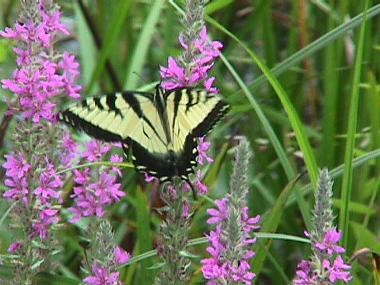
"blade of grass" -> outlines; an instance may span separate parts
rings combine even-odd
[[[344,36],[347,32],[360,25],[364,17],[364,13],[361,13],[350,20],[339,26],[327,33],[323,35],[313,42],[306,47],[293,54],[277,65],[270,70],[273,75],[277,76],[297,65],[304,59],[310,56],[319,50],[323,48],[329,44],[333,41],[339,38]],[[252,92],[256,90],[260,86],[267,81],[266,75],[261,75],[252,82],[249,87]],[[367,20],[376,16],[380,13],[380,4],[378,4],[368,9],[367,14]],[[216,23],[214,20],[210,21],[211,17],[206,19],[212,24]]]
[[[211,14],[228,6],[232,4],[233,4],[234,0],[217,0],[209,3],[206,7],[206,12],[207,14]]]
[[[349,210],[352,188],[352,179],[353,171],[352,162],[355,145],[355,137],[357,124],[359,101],[359,87],[362,68],[362,63],[364,47],[364,39],[366,28],[366,11],[370,0],[366,0],[364,6],[364,17],[360,29],[358,46],[356,54],[353,79],[352,90],[349,113],[347,137],[345,149],[344,170],[341,195],[341,199],[343,202],[343,206],[340,210],[339,219],[339,227],[343,232],[343,236],[342,243],[343,247],[347,248],[349,234],[348,230],[349,216]]]
[[[59,276],[44,272],[40,272],[42,273],[38,273],[34,279],[35,284],[40,284],[59,285],[75,285],[79,283],[77,282],[81,282],[77,279],[73,279],[66,277]]]
[[[259,239],[283,240],[288,241],[306,243],[310,244],[310,240],[303,237],[300,237],[292,235],[276,233],[270,233],[258,232],[260,233],[255,233],[255,237]],[[157,250],[151,250],[138,255],[135,255],[131,258],[127,264],[130,266],[138,262],[148,259],[157,255]],[[199,245],[207,244],[209,240],[205,237],[200,237],[202,238],[198,238],[190,239],[188,243],[187,242],[187,247],[193,247]],[[0,271],[2,267],[3,266],[0,266]]]
[[[221,30],[237,42],[248,53],[251,58],[258,66],[264,74],[270,83],[276,94],[280,100],[287,114],[288,114],[289,120],[294,131],[300,148],[303,153],[306,166],[308,170],[309,175],[313,185],[316,185],[317,179],[318,168],[316,163],[315,158],[301,122],[294,107],[291,103],[286,93],[278,81],[273,75],[267,67],[258,56],[234,35],[227,30],[213,19],[209,18],[209,22]],[[225,57],[221,57],[224,63],[226,63]]]
[[[371,148],[373,149],[380,148],[380,119],[378,111],[380,108],[380,89],[376,88],[377,84],[376,78],[372,72],[369,72],[368,76],[369,78],[369,82],[370,86],[368,92],[368,106],[370,121],[370,125],[372,126],[371,131],[371,139],[372,143]],[[376,201],[376,198],[379,193],[380,189],[380,176],[375,184],[374,190],[372,193],[368,203],[369,207],[373,208]],[[380,160],[376,160],[375,173],[380,173]],[[370,216],[369,214],[364,217],[363,224],[366,227],[369,222]]]
[[[141,31],[140,36],[135,46],[131,61],[131,62],[126,73],[124,89],[135,89],[137,86],[137,82],[139,78],[133,73],[140,74],[148,51],[151,47],[151,42],[155,31],[155,27],[160,17],[161,11],[165,3],[165,0],[156,0],[151,7],[149,14],[143,26],[143,30]]]
[[[334,166],[336,151],[336,142],[335,142],[337,130],[337,111],[339,83],[339,74],[336,70],[340,61],[338,58],[338,53],[339,49],[336,43],[331,43],[326,49],[324,56],[324,73],[326,80],[323,81],[324,93],[324,107],[322,125],[323,134],[319,152],[320,154],[320,163],[326,167],[332,167]],[[333,29],[333,21],[331,17],[329,19],[328,28]]]
[[[3,213],[2,214],[0,218],[0,227],[1,227],[3,223],[8,216],[12,210],[17,204],[17,202],[15,202],[11,204],[7,210]]]
[[[252,94],[242,80],[235,70],[224,56],[221,54],[221,59],[224,63],[243,91],[250,103],[252,107],[255,111],[267,134],[277,154],[289,181],[296,175],[291,164],[282,146],[269,122],[264,113],[257,102]],[[301,193],[297,190],[296,192],[297,202],[305,222],[308,228],[310,227],[310,213],[309,208],[307,204],[302,197]]]
[[[280,222],[283,212],[285,206],[288,199],[292,193],[295,187],[294,187],[301,175],[299,175],[289,183],[281,193],[276,202],[272,208],[269,214],[265,219],[262,225],[260,232],[271,233],[276,231]],[[260,240],[255,246],[256,256],[252,263],[252,267],[257,275],[260,273],[267,255],[266,251],[270,246],[271,240],[266,241]]]
[[[274,256],[267,250],[266,249],[266,253],[267,255],[269,260],[273,266],[274,268],[279,274],[282,280],[281,284],[291,284],[290,281],[288,277],[284,271],[285,267],[284,269],[279,263],[275,256]],[[277,280],[276,284],[278,282]],[[273,281],[272,279],[271,281]]]
[[[380,106],[380,88],[377,88],[378,84],[376,80],[375,76],[371,71],[368,75],[369,79],[369,84],[370,84],[368,92],[368,107],[370,120],[371,130],[371,140],[372,144],[371,148],[373,149],[380,148],[380,118],[379,114]],[[378,174],[380,170],[380,160],[378,160],[376,166]]]
[[[295,177],[295,173],[289,160],[286,155],[286,153],[278,139],[267,118],[252,94],[242,80],[235,70],[226,58],[221,54],[221,59],[229,70],[231,74],[242,89],[244,93],[249,101],[252,107],[255,111],[267,134],[277,154],[287,176],[289,180]],[[301,194],[298,190],[295,191],[297,199],[298,205],[302,214],[304,221],[308,228],[310,228],[310,213],[309,208],[307,204],[303,199]],[[210,22],[214,22],[215,27],[216,26],[240,44],[250,53],[250,50],[238,39],[231,33],[212,19],[207,17]],[[180,7],[173,2],[169,1],[180,13],[184,13],[183,12]]]
[[[87,25],[80,8],[79,7],[77,2],[74,2],[75,19],[77,24],[78,36],[79,43],[80,47],[81,70],[82,68],[81,76],[84,87],[88,85],[91,78],[91,71],[95,69],[95,50],[94,46],[95,46],[93,39],[92,39],[90,30]],[[97,86],[95,86],[95,92],[97,92]]]
[[[359,157],[355,158],[352,162],[352,166],[353,168],[357,168],[361,166],[371,160],[380,158],[380,148],[375,150],[367,153]],[[342,176],[344,172],[344,164],[342,164],[337,167],[328,172],[333,180],[334,179]],[[307,195],[307,194],[311,193],[312,189],[313,189],[311,184],[309,183],[303,187],[301,191],[303,196]],[[286,207],[291,206],[295,201],[296,203],[296,197],[291,197],[287,203]]]
[[[150,228],[149,209],[149,203],[146,194],[139,187],[136,192],[137,207],[135,208],[136,212],[137,222],[137,240],[139,252],[143,252],[142,253],[150,251],[153,247],[153,238],[152,233]],[[136,278],[137,280],[137,284],[153,284],[154,272],[146,269],[152,266],[151,260],[146,260],[141,263],[143,270],[138,271]]]
[[[263,44],[266,48],[264,49],[265,53],[265,60],[266,64],[270,67],[274,66],[277,60],[278,50],[277,52],[276,48],[278,45],[276,41],[276,37],[274,34],[272,15],[272,6],[270,5],[264,5],[263,10],[261,14],[262,19],[261,20],[262,35],[263,39]]]
[[[90,81],[86,89],[85,93],[91,93],[96,81],[102,72],[103,72],[106,60],[108,59],[112,51],[112,48],[121,31],[128,12],[129,12],[129,8],[133,0],[127,0],[123,1],[119,1],[117,8],[115,8],[116,14],[113,18],[113,22],[110,25],[107,32],[103,47],[98,57],[97,64],[95,69],[92,74]]]
[[[227,59],[221,54],[221,59],[242,90],[243,90],[244,94],[257,115],[273,146],[280,160],[288,179],[292,179],[295,175],[295,172],[287,156],[285,151],[282,146],[274,131],[264,113],[255,98],[236,71]]]

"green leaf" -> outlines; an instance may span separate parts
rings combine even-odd
[[[208,15],[220,10],[232,4],[233,4],[234,1],[232,0],[214,0],[207,5],[205,11],[206,9],[206,14],[208,14]]]
[[[275,204],[272,208],[269,214],[265,219],[261,226],[260,233],[273,233],[276,231],[282,217],[283,213],[286,203],[293,191],[297,182],[301,176],[299,175],[289,183],[281,193],[277,200]],[[267,256],[267,251],[271,244],[272,240],[261,240],[260,238],[255,246],[256,255],[252,263],[252,267],[256,274],[259,274],[261,271],[265,260]]]
[[[352,214],[353,213],[368,215],[370,216],[375,214],[376,212],[375,210],[367,205],[362,204],[357,202],[351,202],[349,206],[349,210]],[[338,208],[342,208],[343,207],[343,203],[342,200],[338,199],[333,199],[333,205]]]
[[[152,250],[153,246],[153,235],[150,226],[150,212],[148,199],[145,192],[144,193],[139,186],[136,191],[136,200],[137,204],[135,210],[136,210],[137,238],[138,250],[137,254],[140,253],[144,253]],[[141,263],[141,269],[137,273],[137,284],[153,284],[154,274],[153,270],[147,270],[147,268],[151,267],[153,263],[150,259],[144,259]]]
[[[80,48],[81,74],[81,78],[84,86],[90,83],[91,75],[92,71],[96,68],[96,51],[95,44],[91,35],[90,29],[88,27],[77,1],[74,1],[75,20],[76,22],[78,33],[78,37]],[[93,91],[98,92],[97,85]]]
[[[372,151],[354,159],[353,162],[353,168],[357,168],[363,165],[369,161],[375,159],[380,158],[380,149],[379,149]],[[344,171],[344,164],[342,164],[337,167],[329,171],[329,173],[332,179],[334,179],[342,176]],[[302,195],[306,195],[311,193],[312,191],[312,185],[310,184],[306,184],[302,189]],[[288,202],[286,206],[288,207],[296,201],[296,197],[291,197]]]
[[[357,241],[357,248],[368,248],[373,252],[378,253],[376,254],[380,255],[380,243],[379,243],[377,235],[373,233],[367,228],[365,227],[361,224],[353,222],[349,222],[353,230],[355,237]]]
[[[95,69],[92,74],[90,81],[86,89],[85,93],[91,93],[96,81],[103,71],[106,61],[109,57],[112,51],[112,48],[121,31],[128,12],[129,12],[129,8],[133,0],[123,0],[118,2],[118,6],[115,10],[117,15],[112,16],[113,20],[109,27],[105,38],[103,42],[103,46],[99,55],[98,54],[97,63]]]
[[[149,49],[152,48],[151,42],[155,32],[155,28],[157,23],[160,18],[162,8],[166,2],[163,0],[156,0],[152,6],[151,4],[151,9],[147,18],[143,26],[143,30],[141,31],[140,36],[134,49],[132,57],[131,62],[126,73],[124,88],[127,89],[135,89],[137,86],[137,80],[139,79],[135,74],[141,74],[142,69]]]
[[[303,60],[309,57],[335,40],[346,35],[349,31],[358,26],[362,23],[364,17],[364,13],[360,13],[360,14],[356,16],[348,21],[340,25],[334,29],[323,35],[316,40],[311,43],[304,48],[298,51],[292,55],[288,57],[283,61],[271,69],[271,73],[275,76],[277,76],[292,68],[296,66]],[[260,86],[267,81],[265,74],[255,79],[249,86],[252,93]],[[367,20],[376,16],[380,13],[380,4],[378,4],[368,9],[367,14]],[[216,23],[212,20],[210,20],[210,23]]]
[[[352,179],[353,171],[352,162],[355,145],[355,137],[357,125],[359,102],[359,87],[362,67],[362,63],[364,48],[364,43],[366,28],[366,20],[367,18],[366,13],[369,2],[369,0],[365,0],[365,12],[360,31],[357,52],[355,58],[355,65],[353,79],[352,90],[348,122],[347,140],[346,141],[344,163],[344,172],[342,185],[341,198],[344,204],[340,210],[339,221],[339,227],[343,233],[342,245],[347,249],[349,233],[348,231],[349,217],[349,207],[351,198],[352,186]]]

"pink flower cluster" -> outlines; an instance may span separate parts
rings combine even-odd
[[[119,272],[113,271],[109,268],[117,265],[121,265],[127,263],[131,257],[129,253],[119,247],[116,247],[113,254],[114,258],[113,264],[110,266],[101,266],[98,262],[94,262],[92,268],[92,275],[87,277],[83,280],[85,284],[90,285],[122,285],[122,283],[119,279]]]
[[[62,137],[59,143],[60,143],[60,147],[59,151],[60,160],[63,167],[67,167],[71,166],[74,162],[78,155],[78,146],[76,142],[73,139],[70,133],[69,132],[65,132]]]
[[[39,174],[39,183],[37,187],[31,191],[31,186],[32,166],[26,160],[22,154],[14,154],[12,155],[5,155],[6,161],[3,166],[6,170],[6,174],[5,185],[10,189],[3,194],[4,199],[12,201],[22,201],[26,208],[33,202],[34,208],[33,215],[37,215],[32,217],[32,228],[29,238],[32,239],[38,236],[41,240],[45,240],[48,236],[48,232],[51,225],[58,223],[59,219],[59,210],[53,206],[62,202],[61,195],[59,191],[63,184],[61,176],[56,173],[54,166],[49,160],[48,158],[45,158],[46,168]]]
[[[203,277],[208,280],[208,285],[227,284],[231,284],[228,282],[234,282],[246,284],[252,284],[255,274],[250,271],[250,267],[249,260],[256,254],[248,248],[257,241],[255,238],[251,238],[251,233],[259,228],[258,224],[261,216],[250,218],[248,214],[248,208],[244,207],[240,215],[241,219],[239,225],[240,229],[239,233],[231,233],[227,227],[231,213],[230,212],[230,203],[228,198],[224,198],[215,202],[217,209],[210,209],[206,212],[211,216],[207,221],[208,224],[215,224],[216,228],[207,237],[210,245],[206,250],[212,257],[201,260],[202,266]],[[230,234],[235,235],[234,240],[240,240],[240,244],[231,244],[231,239],[227,238]],[[236,234],[240,235],[240,238],[236,238]]]
[[[303,260],[297,265],[296,277],[293,281],[293,285],[314,285],[321,284],[328,281],[330,285],[340,281],[347,283],[352,279],[351,275],[349,271],[352,267],[347,264],[345,264],[343,258],[339,255],[344,253],[345,249],[337,245],[341,238],[341,234],[342,233],[333,228],[327,231],[322,241],[313,243],[313,248],[316,253],[315,260],[311,261]],[[306,237],[310,237],[309,233],[305,233]]]
[[[74,206],[69,209],[74,215],[70,222],[77,222],[80,218],[92,216],[103,217],[105,212],[104,211],[105,206],[110,205],[120,200],[125,194],[121,189],[121,184],[117,182],[118,177],[121,175],[120,170],[114,167],[109,167],[99,173],[93,173],[90,168],[85,168],[82,170],[74,170],[74,180],[77,186],[74,188],[74,192],[70,197],[74,199]],[[95,162],[101,160],[110,151],[111,147],[96,140],[91,140],[88,144],[86,149],[82,154],[82,158],[90,162]],[[122,158],[115,155],[111,157],[111,162],[121,162]]]
[[[79,98],[80,86],[76,85],[75,82],[79,74],[78,70],[79,66],[74,57],[68,53],[61,55],[52,54],[53,46],[54,42],[59,34],[67,35],[68,31],[61,22],[61,15],[59,11],[52,11],[46,10],[41,2],[39,6],[38,19],[29,20],[22,24],[17,23],[13,29],[7,28],[0,33],[2,37],[18,41],[18,47],[13,49],[17,57],[17,69],[14,71],[12,79],[5,79],[1,81],[3,88],[7,89],[14,93],[17,97],[16,103],[11,105],[10,112],[21,112],[25,119],[30,119],[35,123],[39,123],[41,119],[53,122],[55,119],[54,111],[56,104],[53,98],[61,94],[67,94],[74,98]]]
[[[160,72],[162,79],[162,87],[167,90],[171,90],[176,88],[189,87],[193,87],[200,83],[203,83],[205,89],[211,93],[218,93],[218,90],[213,85],[215,78],[208,75],[209,72],[214,64],[214,60],[218,57],[223,46],[219,41],[210,41],[208,36],[206,27],[204,26],[201,30],[197,38],[192,42],[185,42],[180,35],[179,40],[180,44],[185,51],[185,53],[191,53],[191,62],[185,62],[180,59],[175,59],[172,57],[168,57],[168,67],[160,66]]]
[[[12,201],[21,201],[27,206],[29,203],[29,190],[28,175],[31,169],[31,165],[27,162],[23,154],[19,153],[20,154],[5,155],[6,162],[2,166],[6,169],[5,178],[4,184],[10,189],[3,194],[4,199]]]

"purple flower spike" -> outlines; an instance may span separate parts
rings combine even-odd
[[[232,281],[245,284],[252,284],[252,280],[255,278],[255,274],[250,271],[249,260],[256,254],[247,248],[257,240],[254,238],[249,238],[250,232],[259,228],[258,224],[259,220],[259,216],[250,219],[247,214],[247,209],[245,206],[241,219],[241,229],[242,241],[238,249],[233,249],[234,245],[229,244],[229,240],[228,235],[232,233],[226,232],[226,226],[230,217],[229,202],[228,198],[214,201],[218,209],[208,209],[208,214],[213,216],[206,222],[210,224],[216,224],[216,228],[207,237],[210,245],[206,250],[212,256],[201,261],[203,276],[210,281],[206,284],[219,284],[218,282],[214,283],[216,281],[222,282]],[[233,256],[237,259],[233,261],[227,258],[227,256]],[[230,251],[232,250],[238,250],[233,255]],[[239,252],[239,256],[235,255]]]
[[[3,166],[6,170],[5,174],[6,178],[4,184],[10,189],[3,193],[4,199],[9,200],[17,201],[21,199],[26,206],[28,202],[29,193],[28,176],[31,170],[31,164],[27,163],[23,155],[19,154],[14,154],[12,155],[5,155],[6,161]]]
[[[208,224],[215,225],[215,228],[207,237],[209,244],[206,250],[212,257],[201,260],[203,276],[207,281],[207,285],[214,284],[245,284],[250,285],[255,277],[255,274],[251,272],[250,259],[254,257],[255,253],[251,250],[251,246],[256,242],[256,238],[252,236],[253,231],[259,229],[260,216],[251,218],[249,217],[246,199],[248,192],[248,188],[246,184],[247,179],[246,175],[248,168],[249,158],[251,154],[248,142],[243,137],[240,143],[236,150],[235,161],[233,171],[231,178],[231,190],[223,199],[215,201],[216,209],[210,209],[206,212],[211,216],[207,221]]]
[[[208,192],[208,187],[203,183],[201,179],[202,179],[202,175],[200,170],[198,170],[196,174],[196,178],[194,182],[193,182],[195,187],[200,195],[206,195]]]
[[[213,85],[215,77],[209,77],[209,73],[214,64],[214,60],[220,56],[220,51],[224,45],[217,41],[210,41],[207,33],[207,29],[203,24],[202,28],[191,32],[188,34],[197,35],[193,38],[189,38],[189,35],[181,34],[179,38],[179,42],[185,53],[178,60],[171,57],[168,58],[168,66],[166,67],[160,66],[160,72],[162,79],[162,87],[167,90],[171,90],[176,88],[193,87],[199,84],[203,84],[204,88],[210,93],[218,93],[218,91]]]
[[[215,201],[215,206],[216,204],[217,209],[209,209],[208,208],[207,213],[212,217],[207,220],[208,225],[209,224],[215,224],[220,223],[226,220],[228,216],[228,211],[229,201],[227,198],[223,198],[223,199]]]
[[[47,239],[50,227],[54,224],[58,223],[59,219],[58,215],[59,211],[55,209],[50,209],[48,208],[40,212],[39,221],[33,224],[33,231],[30,237],[30,238],[34,238],[38,236],[39,236],[41,240],[43,240]]]
[[[128,252],[118,246],[114,248],[114,260],[117,265],[121,265],[126,263],[130,260],[131,256]]]
[[[353,278],[349,272],[350,268],[352,267],[346,264],[345,264],[341,256],[337,256],[337,257],[333,263],[332,265],[328,260],[324,260],[323,262],[323,266],[326,271],[328,271],[329,278],[329,282],[330,281],[334,283],[339,281],[348,282]]]
[[[23,248],[24,244],[23,246],[23,243],[19,242],[15,242],[13,243],[12,243],[9,247],[7,251],[12,254],[16,253]]]
[[[345,249],[342,247],[337,245],[341,238],[341,232],[336,230],[337,229],[332,229],[328,231],[327,231],[322,242],[318,242],[315,244],[315,248],[322,252],[326,253],[327,255],[331,256],[335,253],[340,254],[345,252]]]
[[[92,268],[92,273],[93,275],[88,277],[83,280],[85,284],[92,285],[122,285],[121,281],[119,279],[119,273],[117,272],[111,272],[106,268],[101,266],[96,263],[95,262]]]
[[[17,99],[10,107],[11,113],[20,112],[25,119],[30,119],[33,123],[37,124],[44,120],[51,122],[55,122],[55,114],[56,100],[53,98],[60,95],[67,94],[74,98],[79,98],[80,86],[76,85],[75,83],[79,74],[79,65],[71,54],[65,53],[62,56],[54,51],[53,44],[59,35],[67,35],[68,31],[65,26],[61,23],[61,13],[56,10],[48,10],[42,2],[35,6],[34,18],[27,20],[22,24],[17,24],[12,28],[7,28],[0,33],[2,37],[17,41],[17,48],[13,48],[17,57],[16,62],[18,67],[13,74],[12,79],[5,79],[1,81],[4,89],[7,89],[15,94]]]
[[[60,193],[57,191],[62,187],[63,183],[60,176],[56,174],[54,167],[46,158],[47,166],[47,167],[45,171],[40,174],[40,178],[39,179],[40,185],[33,191],[34,195],[38,196],[41,201],[45,204],[46,203],[50,203],[52,199],[57,200],[61,199],[60,198]]]
[[[16,154],[18,155],[5,155],[6,161],[3,165],[3,166],[6,170],[6,176],[20,179],[24,177],[31,169],[31,165],[26,162],[25,158],[20,154]]]
[[[106,154],[110,151],[111,147],[110,145],[102,143],[94,139],[93,139],[87,144],[86,151],[81,155],[89,162],[93,162],[98,161]]]
[[[198,153],[197,162],[201,165],[205,164],[205,162],[212,163],[213,161],[213,159],[208,156],[207,152],[209,149],[211,145],[211,143],[205,140],[205,137],[200,137],[199,139],[198,137],[199,143],[197,149]]]
[[[74,170],[74,181],[78,184],[74,188],[74,192],[70,197],[74,199],[74,205],[69,209],[73,216],[69,222],[76,223],[83,217],[88,217],[92,216],[103,217],[105,213],[105,207],[114,204],[126,195],[121,189],[121,184],[116,181],[121,176],[121,172],[119,168],[113,166],[102,169],[98,173],[92,172],[90,168],[86,168],[82,171]],[[111,147],[109,144],[104,144],[92,139],[87,145],[87,149],[81,154],[82,158],[90,162],[94,162],[102,160],[105,155],[110,151]],[[117,163],[123,159],[120,156],[112,155],[109,161]]]
[[[353,278],[350,273],[351,265],[345,264],[341,254],[345,253],[345,249],[338,244],[343,234],[333,226],[333,222],[334,218],[332,208],[332,184],[327,169],[323,169],[320,173],[318,184],[318,189],[315,196],[316,204],[313,211],[313,230],[309,232],[305,232],[305,236],[311,240],[313,255],[309,260],[303,260],[298,264],[296,274],[292,284],[297,285],[310,285],[327,284],[331,285],[341,281],[347,283]]]

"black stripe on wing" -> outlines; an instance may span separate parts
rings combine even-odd
[[[179,107],[179,103],[180,103],[183,92],[181,89],[179,89],[173,92],[175,93],[174,97],[174,113],[173,118],[172,127],[174,130],[175,123],[177,118]],[[168,94],[166,98],[169,96]]]
[[[196,159],[198,152],[197,148],[198,144],[196,139],[205,135],[215,126],[215,124],[225,116],[229,109],[229,105],[223,101],[221,101],[216,104],[212,110],[199,125],[188,134],[185,141],[183,154],[182,156],[185,162],[186,163],[182,166],[186,173],[186,177],[190,173],[194,173],[193,167],[197,164]],[[199,97],[198,95],[197,101],[199,101]]]
[[[214,125],[226,115],[230,108],[228,104],[221,100],[214,107],[208,114],[200,124],[193,129],[191,135],[194,137],[201,137],[207,134],[214,126]],[[209,95],[212,96],[214,95]]]
[[[107,131],[94,125],[87,121],[81,118],[75,114],[68,110],[66,110],[58,114],[58,119],[70,125],[74,128],[80,130],[82,130],[91,136],[97,139],[108,142],[121,142],[122,140],[121,136]]]
[[[104,112],[112,112],[124,119],[123,111],[117,106],[116,102],[118,98],[122,98],[131,109],[130,112],[134,112],[137,116],[141,118],[153,129],[154,129],[152,124],[145,116],[142,110],[141,103],[141,98],[147,99],[153,102],[153,94],[144,92],[125,91],[121,93],[112,93],[97,97],[90,97],[76,104],[74,108],[70,108],[58,114],[58,118],[62,121],[76,129],[84,131],[91,136],[97,139],[109,142],[120,142],[124,139],[119,135],[105,129],[92,124],[92,123],[74,113],[71,109],[77,109],[78,111],[86,109],[89,112],[88,117],[91,112],[96,112],[97,109],[91,107],[93,103],[98,109]],[[135,122],[127,122],[131,124]]]

